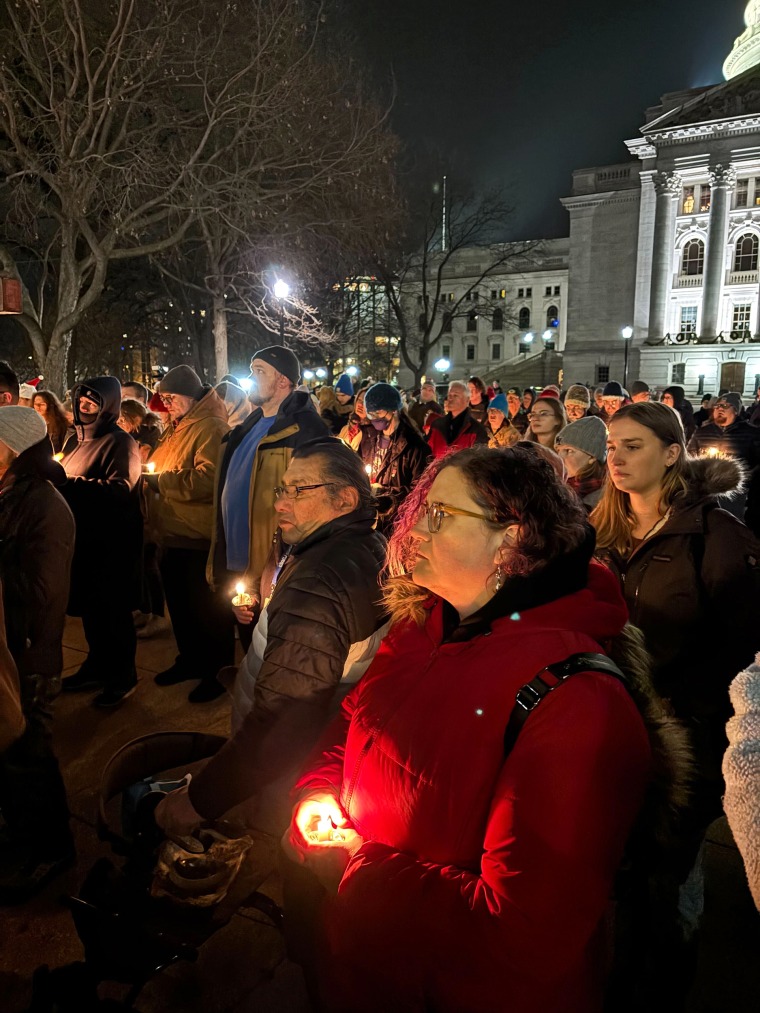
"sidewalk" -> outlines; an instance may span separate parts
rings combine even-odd
[[[3,1013],[21,1013],[30,1002],[32,973],[42,963],[55,968],[84,957],[69,912],[59,904],[62,895],[76,893],[88,870],[99,856],[114,857],[108,846],[98,841],[95,829],[98,785],[103,766],[118,748],[135,737],[155,731],[190,730],[228,734],[229,708],[226,696],[209,704],[191,705],[185,699],[194,682],[163,688],[156,687],[152,676],[171,665],[177,652],[171,632],[138,642],[137,658],[139,681],[138,691],[114,712],[102,712],[90,706],[90,694],[62,694],[56,704],[54,735],[56,750],[66,781],[78,854],[77,867],[54,881],[26,906],[0,910],[0,1003]],[[262,914],[236,915],[202,947],[198,963],[178,965],[156,976],[142,992],[136,1007],[144,1013],[246,1013],[251,1012],[308,1013],[299,970],[285,960],[282,938]],[[255,887],[280,902],[279,881],[276,871],[277,842],[261,833],[255,839]],[[64,676],[76,671],[87,653],[80,622],[69,618],[64,639]],[[119,988],[106,994],[121,997],[124,991]]]

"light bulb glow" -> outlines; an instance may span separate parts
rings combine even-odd
[[[286,299],[290,292],[290,287],[288,283],[282,279],[278,279],[274,285],[273,291],[277,299],[282,300]]]
[[[441,358],[434,363],[434,367],[437,371],[444,372],[450,368],[450,361],[445,358]]]

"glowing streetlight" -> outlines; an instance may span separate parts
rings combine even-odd
[[[247,393],[249,392],[252,386],[253,382],[251,377],[237,377],[236,379],[239,386]]]
[[[441,372],[445,372],[449,369],[451,364],[449,360],[445,358],[441,358],[434,363],[434,367],[437,371]]]
[[[552,340],[554,332],[548,329],[543,332],[542,339],[546,342]]]
[[[621,334],[625,342],[624,349],[624,362],[623,387],[627,390],[628,372],[628,362],[630,341],[633,335],[633,328],[630,326],[626,326],[621,330]]]
[[[321,367],[316,369],[315,373],[317,378],[322,379],[326,378],[327,374],[327,370]]]
[[[533,342],[534,338],[534,334],[532,333],[526,333],[523,338],[524,343],[529,344]]]
[[[357,376],[359,371],[356,366],[351,365],[347,367],[345,371],[348,376],[353,377]]]
[[[311,370],[307,369],[303,371],[303,376],[304,380],[309,381],[314,380],[315,373]]]

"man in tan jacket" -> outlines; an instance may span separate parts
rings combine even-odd
[[[155,471],[145,476],[149,536],[159,544],[161,556],[160,567],[178,651],[174,665],[154,678],[158,685],[165,686],[187,680],[201,680],[187,698],[194,703],[211,701],[225,691],[215,680],[216,671],[233,662],[234,646],[229,602],[209,588],[204,574],[211,541],[215,473],[222,437],[228,432],[227,413],[223,402],[211,385],[204,385],[191,366],[181,365],[169,371],[160,384],[159,393],[168,410],[170,421],[147,465],[155,465]]]

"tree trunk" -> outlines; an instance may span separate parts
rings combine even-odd
[[[215,365],[216,376],[214,382],[218,383],[222,377],[228,372],[228,333],[225,301],[222,295],[214,293],[212,306]]]
[[[67,372],[68,358],[71,341],[71,331],[56,338],[52,341],[46,357],[44,368],[45,387],[63,398],[67,389]]]

